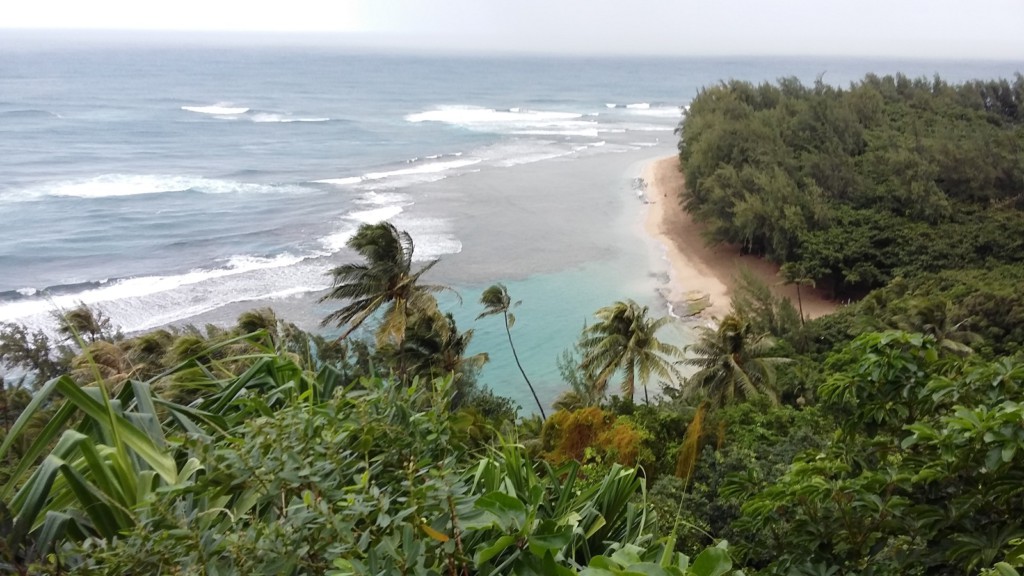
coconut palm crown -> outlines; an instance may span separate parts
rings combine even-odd
[[[690,395],[703,394],[708,398],[714,407],[720,407],[741,399],[746,399],[765,394],[772,402],[777,403],[774,366],[789,361],[784,358],[768,356],[775,343],[767,334],[754,334],[750,322],[734,314],[727,314],[717,329],[702,327],[697,342],[686,347],[687,356],[682,363],[699,369],[685,381],[685,388]]]
[[[363,257],[364,262],[343,264],[331,270],[334,285],[319,301],[342,300],[348,304],[326,316],[322,322],[323,326],[334,324],[340,327],[348,326],[338,339],[345,339],[383,306],[389,304],[376,335],[378,344],[390,341],[400,344],[404,339],[409,318],[418,312],[437,313],[437,301],[431,294],[450,289],[444,286],[419,284],[419,279],[439,261],[434,260],[413,271],[414,242],[407,232],[398,230],[389,221],[375,224],[362,224],[346,245]]]
[[[653,321],[648,315],[648,307],[642,307],[632,300],[617,302],[596,312],[598,322],[584,329],[580,345],[584,353],[581,367],[591,378],[598,393],[604,395],[608,381],[618,371],[623,372],[622,392],[632,402],[638,378],[644,388],[645,402],[649,403],[647,384],[653,375],[665,380],[679,379],[679,373],[671,359],[682,356],[680,348],[657,339],[656,333],[672,319],[666,316]]]

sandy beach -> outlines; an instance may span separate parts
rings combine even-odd
[[[691,219],[678,202],[678,195],[684,184],[684,178],[679,169],[678,156],[670,156],[648,163],[641,176],[647,184],[646,195],[649,203],[645,224],[646,231],[663,245],[670,267],[667,299],[673,303],[685,301],[689,297],[707,294],[710,298],[710,305],[700,313],[701,318],[720,319],[729,312],[731,294],[739,271],[746,266],[778,295],[787,297],[797,306],[796,286],[783,284],[778,274],[778,266],[757,257],[739,254],[738,247],[730,245],[707,246],[701,235],[702,227]],[[821,292],[806,286],[800,288],[804,315],[812,319],[833,312],[838,308],[838,304],[825,298]]]

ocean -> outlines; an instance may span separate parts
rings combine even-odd
[[[1011,76],[1024,66],[1013,62],[949,62],[804,58],[572,58],[385,55],[327,47],[188,45],[25,45],[0,43],[0,320],[48,329],[53,310],[83,302],[100,309],[127,333],[180,323],[230,323],[243,310],[270,305],[284,318],[311,330],[337,303],[316,303],[329,284],[328,269],[353,257],[344,244],[361,223],[389,220],[414,236],[417,260],[442,259],[427,278],[456,288],[463,300],[444,299],[463,329],[474,329],[474,350],[491,353],[480,382],[517,401],[528,414],[532,401],[514,365],[499,318],[476,319],[480,292],[493,282],[504,282],[519,305],[513,335],[525,368],[549,405],[562,389],[555,362],[597,308],[630,297],[663,315],[667,310],[657,291],[667,276],[660,250],[642,231],[644,208],[634,181],[648,161],[676,153],[676,129],[684,108],[701,87],[732,78],[762,82],[788,76],[845,85],[869,72],[943,77],[950,81]],[[685,345],[691,325],[681,322],[668,337]]]

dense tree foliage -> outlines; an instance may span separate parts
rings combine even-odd
[[[1024,414],[1021,410],[1024,365],[1019,360],[969,361],[945,355],[934,337],[897,332],[864,334],[830,361],[833,372],[821,390],[823,408],[833,414],[839,430],[824,448],[798,456],[785,474],[759,492],[745,492],[752,484],[739,476],[727,491],[753,496],[745,502],[735,528],[748,536],[743,544],[756,553],[760,546],[776,550],[766,567],[773,574],[825,566],[846,573],[923,574],[964,574],[1003,559],[1013,548],[1012,542],[1024,535],[1019,522],[1024,515],[1021,498],[1024,469]]]
[[[871,75],[843,90],[820,82],[808,87],[793,79],[755,86],[738,80],[705,89],[694,99],[680,128],[680,156],[686,177],[685,208],[706,225],[708,241],[734,243],[744,250],[788,265],[797,275],[834,291],[836,295],[862,294],[895,278],[946,269],[981,268],[1002,264],[1020,264],[1024,256],[1024,129],[1024,76],[1012,81],[970,82],[954,86],[942,81]]]
[[[0,563],[6,571],[67,571],[84,574],[599,574],[657,570],[663,574],[714,576],[730,572],[731,561],[723,546],[703,550],[693,560],[674,551],[670,541],[656,539],[656,521],[645,501],[644,481],[634,469],[613,465],[584,474],[574,460],[555,467],[527,458],[521,446],[499,441],[486,450],[473,450],[473,423],[461,412],[453,412],[451,378],[407,383],[376,378],[340,379],[336,370],[312,371],[283,350],[267,347],[264,332],[219,343],[220,348],[244,341],[257,348],[225,361],[249,366],[233,378],[202,378],[186,362],[157,378],[113,387],[102,381],[82,386],[66,375],[43,385],[0,447],[4,455],[42,407],[53,402],[59,409],[44,430],[37,435],[1,490]],[[188,405],[161,398],[157,381],[174,373],[188,374],[203,391]]]

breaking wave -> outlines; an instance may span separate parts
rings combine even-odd
[[[42,184],[4,194],[7,200],[28,200],[43,197],[70,197],[88,199],[180,192],[195,192],[209,194],[239,193],[243,194],[288,193],[297,193],[306,190],[300,186],[264,184],[190,176],[156,175],[106,174],[89,178],[69,180]]]
[[[223,116],[244,114],[251,108],[235,106],[230,103],[217,103],[217,104],[201,106],[181,106],[181,110],[196,113],[212,115],[223,115]]]

